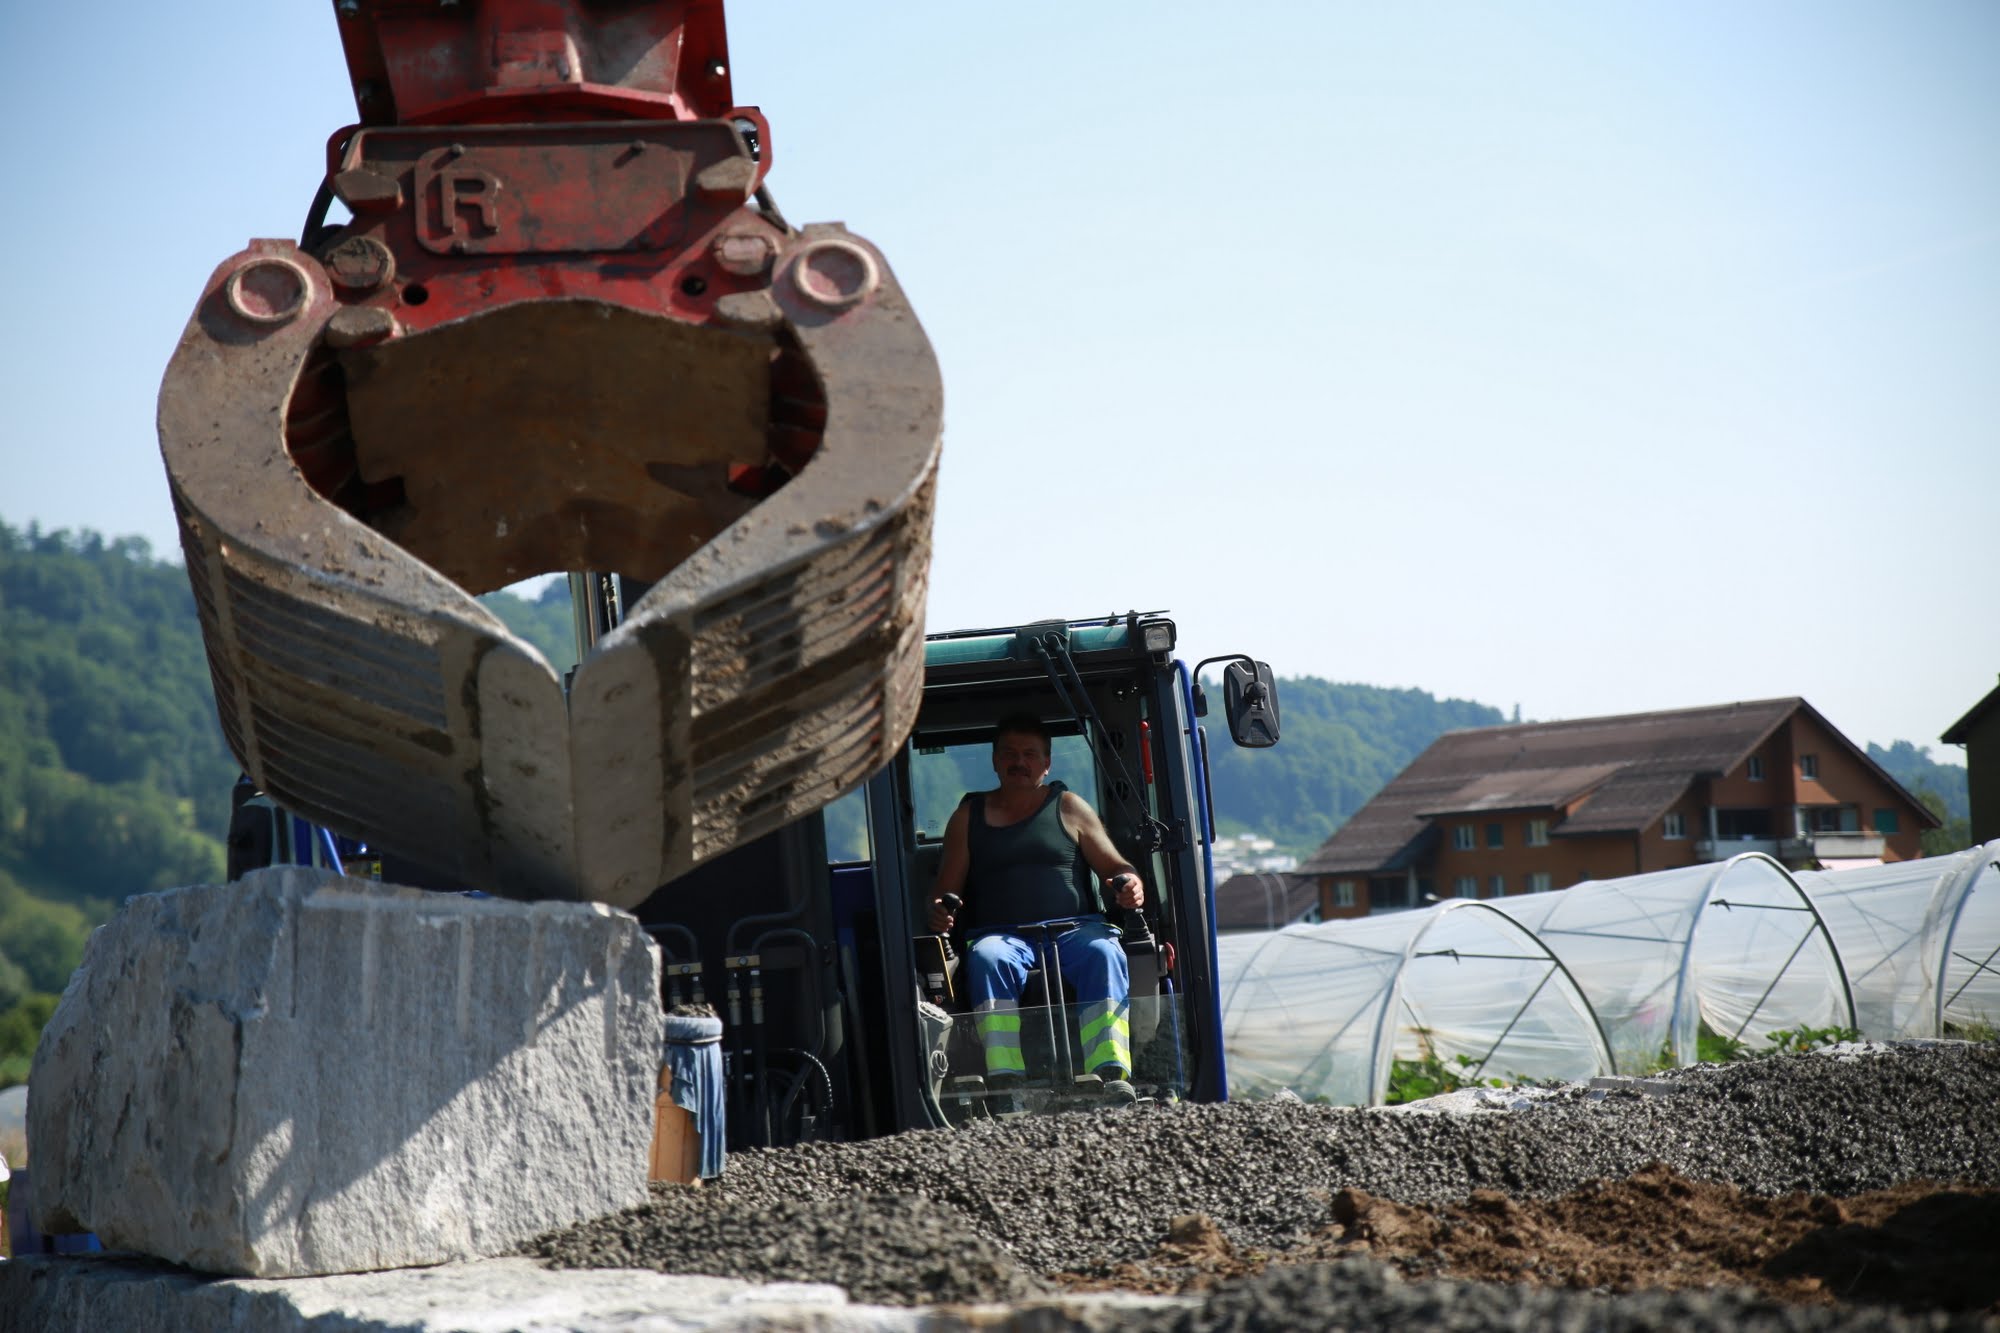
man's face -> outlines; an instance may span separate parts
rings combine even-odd
[[[1024,789],[1040,786],[1048,771],[1051,761],[1049,751],[1036,735],[1009,732],[1000,734],[994,745],[993,766],[1003,789]]]

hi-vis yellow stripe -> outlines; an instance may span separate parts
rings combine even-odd
[[[1086,1049],[1084,1064],[1087,1069],[1101,1073],[1110,1072],[1117,1077],[1124,1077],[1131,1069],[1129,1023],[1125,1014],[1107,1002],[1095,1015],[1084,1020],[1080,1026],[1081,1043]]]
[[[1089,1044],[1108,1028],[1115,1028],[1118,1037],[1129,1042],[1129,1023],[1125,1018],[1115,1012],[1106,1012],[1082,1023],[1080,1037],[1085,1046]]]
[[[1013,1033],[1017,1039],[1020,1031],[1020,1016],[1017,1010],[1013,1012],[989,1012],[978,1015],[976,1021],[977,1030],[982,1038],[1001,1033]]]
[[[1026,1074],[1025,1058],[1020,1048],[991,1045],[985,1048],[985,1066],[988,1074]]]

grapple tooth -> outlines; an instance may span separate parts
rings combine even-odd
[[[630,907],[691,866],[814,810],[856,786],[891,757],[913,723],[921,683],[922,621],[942,402],[932,350],[880,255],[836,226],[787,236],[770,282],[704,328],[641,311],[578,300],[522,301],[408,337],[347,339],[326,269],[286,242],[259,241],[216,271],[161,387],[159,430],[226,737],[254,782],[292,811],[480,887],[517,897],[584,897]],[[568,699],[551,666],[475,601],[474,593],[561,567],[611,569],[658,581],[576,673]],[[796,461],[796,411],[765,412],[767,377],[789,391],[806,368],[822,390],[825,431],[801,471],[761,503],[719,485],[770,436]]]

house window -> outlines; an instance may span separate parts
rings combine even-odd
[[[1490,877],[1488,896],[1492,898],[1504,897],[1506,893],[1506,887],[1504,875],[1495,874]]]
[[[1738,809],[1720,809],[1715,812],[1716,836],[1724,840],[1767,840],[1774,837],[1771,810],[1763,808]]]
[[[1337,880],[1333,887],[1333,905],[1342,908],[1352,908],[1356,902],[1357,886],[1354,880]]]
[[[1877,808],[1873,814],[1873,830],[1879,834],[1892,835],[1900,832],[1898,811],[1892,809]]]
[[[1800,811],[1805,833],[1812,834],[1855,833],[1859,831],[1858,809],[1853,805],[1802,807]]]
[[[1469,851],[1475,848],[1475,828],[1467,823],[1453,827],[1453,849],[1460,851]]]
[[[1684,839],[1686,835],[1685,816],[1680,812],[1669,812],[1664,817],[1663,821],[1662,836],[1667,839]]]
[[[1504,826],[1497,822],[1492,822],[1485,825],[1485,845],[1489,848],[1500,848],[1504,846]]]
[[[1764,771],[1763,762],[1760,756],[1752,756],[1747,760],[1746,773],[1749,781],[1764,781]]]
[[[1799,759],[1800,773],[1803,780],[1816,781],[1818,776],[1817,763],[1817,758],[1815,754],[1802,754]]]
[[[1526,845],[1530,847],[1542,847],[1548,845],[1548,821],[1544,819],[1532,819],[1527,822],[1526,831]]]
[[[1527,892],[1532,893],[1544,893],[1551,890],[1551,875],[1547,872],[1530,872],[1527,877]]]
[[[1477,880],[1475,876],[1463,875],[1455,878],[1455,888],[1457,896],[1461,898],[1477,898],[1478,894]]]

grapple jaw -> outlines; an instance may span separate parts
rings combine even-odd
[[[355,219],[307,249],[259,240],[216,270],[183,336],[160,391],[159,432],[226,737],[251,778],[286,808],[480,887],[515,897],[579,897],[630,907],[691,866],[819,808],[889,761],[913,723],[921,686],[922,622],[941,415],[939,375],[929,344],[883,257],[836,224],[793,230],[749,201],[763,170],[735,120],[368,128],[352,132],[331,178]],[[545,571],[613,570],[654,584],[564,685],[549,663],[481,606],[474,595]]]

